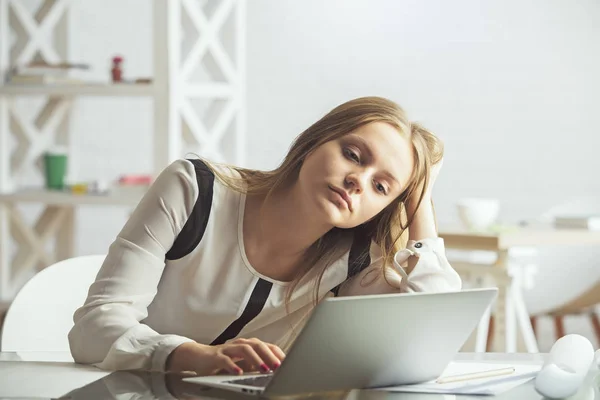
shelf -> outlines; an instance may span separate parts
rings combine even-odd
[[[153,84],[103,84],[99,83],[69,84],[46,84],[42,85],[32,84],[12,84],[8,84],[0,85],[0,95],[6,96],[27,95],[67,95],[90,96],[152,96],[155,92]]]
[[[19,190],[13,193],[0,194],[0,203],[41,203],[49,205],[110,205],[133,206],[137,204],[148,189],[148,186],[133,186],[131,187],[120,187],[114,188],[107,194],[74,194],[67,192],[48,190],[42,188],[36,189],[27,189]]]

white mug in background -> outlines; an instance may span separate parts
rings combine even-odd
[[[460,199],[457,203],[457,208],[460,219],[467,229],[474,231],[487,231],[497,220],[500,207],[500,203],[498,199],[484,198],[475,198],[473,197]]]

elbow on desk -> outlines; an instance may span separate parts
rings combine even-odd
[[[76,363],[83,364],[92,364],[96,362],[101,361],[93,357],[92,351],[86,350],[89,346],[86,346],[85,340],[81,334],[76,324],[71,330],[68,334],[68,339],[69,347],[71,355]]]
[[[109,352],[110,347],[105,348],[101,339],[98,335],[93,333],[93,330],[86,329],[82,326],[81,321],[77,321],[68,334],[68,341],[71,355],[76,363],[83,364],[96,364],[101,363]]]

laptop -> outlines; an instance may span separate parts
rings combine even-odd
[[[293,395],[302,393],[335,391],[392,386],[418,383],[438,378],[466,341],[477,325],[484,313],[497,296],[497,288],[487,288],[439,293],[417,293],[337,297],[327,298],[318,305],[288,352],[280,367],[273,373],[266,374],[226,375],[190,377],[183,380],[207,386],[250,394],[273,396]]]

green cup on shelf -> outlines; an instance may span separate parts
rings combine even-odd
[[[63,190],[65,186],[65,180],[67,169],[68,154],[66,148],[55,147],[49,150],[44,155],[44,164],[46,188],[52,190]]]

